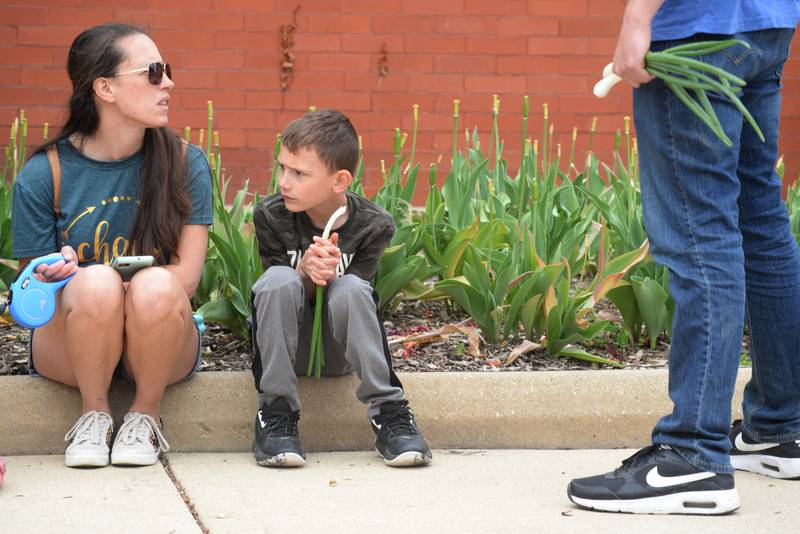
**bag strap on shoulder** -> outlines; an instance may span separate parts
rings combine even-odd
[[[56,218],[60,218],[61,214],[60,205],[61,170],[58,152],[56,145],[51,145],[47,150],[47,155],[52,173],[53,193],[53,208]]]

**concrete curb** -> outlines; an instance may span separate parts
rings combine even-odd
[[[637,448],[649,442],[650,430],[659,417],[672,410],[667,393],[667,371],[663,369],[611,371],[399,373],[424,435],[434,449],[471,448],[493,449],[542,448]],[[238,452],[250,450],[257,401],[251,373],[245,372],[205,372],[184,383],[172,386],[167,391],[162,406],[166,436],[175,452]],[[55,454],[63,452],[63,436],[80,413],[81,402],[77,390],[43,379],[24,376],[0,376],[0,455]],[[317,380],[302,378],[299,385],[303,407],[300,427],[303,446],[309,451],[371,450],[373,435],[366,420],[365,409],[354,397],[358,379],[352,375]],[[117,381],[112,388],[111,404],[119,420],[132,400],[132,387]],[[739,415],[743,388],[750,375],[750,368],[740,370],[733,405],[735,417]]]

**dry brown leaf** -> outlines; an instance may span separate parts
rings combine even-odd
[[[425,344],[441,341],[447,338],[450,334],[459,333],[465,335],[468,341],[468,346],[467,353],[476,358],[480,358],[480,336],[476,328],[464,325],[469,319],[457,324],[447,324],[435,330],[392,339],[388,341],[390,345],[401,343],[402,344],[413,342],[418,346]]]
[[[476,358],[480,358],[480,337],[476,328],[466,326],[459,324],[449,324],[442,326],[439,330],[446,334],[455,333],[461,333],[467,336],[468,342],[468,346],[467,353]]]
[[[404,345],[407,343],[414,343],[417,345],[421,345],[441,341],[446,337],[438,330],[421,333],[394,339],[389,341],[390,344],[402,343]]]
[[[507,366],[514,362],[517,358],[523,354],[530,352],[537,349],[542,347],[539,343],[535,343],[529,340],[523,340],[518,346],[513,349],[502,365]]]
[[[442,332],[442,328],[430,331],[412,334],[405,336],[394,336],[387,339],[389,345],[398,344],[398,343],[402,344],[408,342],[414,342],[420,345],[440,341],[446,338],[446,335]],[[470,319],[463,321],[455,326],[466,324]],[[448,327],[453,325],[444,325]]]

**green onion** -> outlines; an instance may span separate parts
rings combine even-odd
[[[722,69],[691,57],[717,52],[737,44],[750,48],[746,42],[735,39],[721,41],[706,41],[686,44],[670,48],[660,52],[648,52],[645,57],[646,69],[649,73],[665,82],[666,86],[729,148],[733,143],[723,130],[720,122],[707,96],[707,91],[713,91],[727,98],[741,113],[764,143],[765,138],[758,124],[737,96],[746,84],[744,80]],[[594,96],[605,97],[614,85],[622,79],[613,72],[613,64],[607,64],[603,71],[603,77],[594,87]]]
[[[307,376],[314,375],[318,380],[321,376],[321,370],[324,365],[324,352],[322,330],[323,294],[323,286],[317,284],[315,296],[315,308],[314,319],[312,329],[311,346]],[[323,239],[328,239],[331,231],[332,227],[339,218],[344,215],[347,209],[347,205],[341,205],[330,217],[324,229],[322,236]]]

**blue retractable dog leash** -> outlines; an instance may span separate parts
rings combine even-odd
[[[33,259],[25,268],[10,287],[8,304],[12,316],[19,325],[28,328],[38,328],[47,323],[53,316],[56,306],[56,294],[58,290],[68,283],[74,274],[60,281],[49,283],[39,281],[33,275],[35,269],[42,264],[52,264],[65,259],[61,254],[56,253]]]

